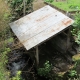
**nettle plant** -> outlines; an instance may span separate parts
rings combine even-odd
[[[23,0],[7,0],[11,9],[11,20],[13,21],[18,19],[23,16],[23,9],[24,7]],[[33,0],[25,0],[25,14],[27,14],[33,11],[33,9],[32,4]]]
[[[75,19],[75,23],[72,25],[74,26],[72,31],[71,31],[73,36],[75,36],[76,37],[75,42],[77,42],[80,46],[80,13],[76,13]]]

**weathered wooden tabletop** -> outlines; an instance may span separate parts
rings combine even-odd
[[[25,16],[14,22],[10,23],[10,25],[13,31],[16,35],[20,41],[25,47],[27,50],[31,49],[31,48],[36,46],[44,41],[45,41],[61,31],[66,28],[70,25],[73,24],[74,21],[60,12],[53,8],[48,5],[38,10],[33,12],[28,15]]]

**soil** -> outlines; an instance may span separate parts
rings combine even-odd
[[[39,9],[45,6],[47,4],[44,4],[44,0],[34,0],[33,5],[33,9],[34,11]]]

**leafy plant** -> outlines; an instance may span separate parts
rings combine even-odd
[[[45,76],[46,78],[51,70],[51,63],[50,65],[49,61],[46,61],[44,65],[44,68],[39,68],[38,70],[38,74],[41,76]]]
[[[1,52],[0,57],[0,80],[6,80],[5,77],[6,79],[5,74],[6,76],[7,72],[4,67],[5,67],[6,63],[8,62],[8,58],[6,54],[9,54],[7,53],[11,51],[10,48],[4,48],[4,50],[5,51]],[[5,71],[6,71],[6,72],[5,73]]]
[[[80,80],[80,74],[75,78],[70,78],[67,80]]]
[[[7,0],[11,9],[11,13],[12,13],[11,19],[14,20],[18,19],[23,16],[23,11],[24,5],[23,4],[23,0]],[[33,11],[32,4],[33,0],[25,0],[25,10],[26,14],[27,14]]]
[[[73,35],[76,37],[75,42],[77,42],[80,46],[80,14],[78,13],[76,13],[75,19],[75,23],[72,25],[74,26],[72,32],[71,30],[72,34]]]
[[[76,58],[77,56],[76,57],[73,57],[73,59],[75,62],[73,69],[69,71],[69,74],[68,74],[69,75],[69,79],[68,80],[80,80],[80,74],[79,73],[77,73],[77,67],[80,65],[80,59],[79,58],[78,59]],[[78,55],[79,56],[79,55]]]
[[[77,42],[80,46],[80,31],[77,32],[77,37],[75,42]]]
[[[78,30],[79,29],[80,31],[80,14],[78,13],[76,13],[75,18],[75,23],[72,25]]]
[[[21,76],[19,75],[21,75],[21,71],[18,71],[15,77],[14,77],[10,80],[22,80]]]
[[[73,77],[77,76],[77,71],[75,70],[70,70],[68,75],[71,77]]]
[[[80,74],[79,77],[75,78],[72,79],[72,78],[67,79],[70,80],[80,80]]]

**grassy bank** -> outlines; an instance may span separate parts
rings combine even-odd
[[[53,1],[51,4],[63,10],[68,11],[75,11],[80,10],[80,0],[68,0],[64,1],[58,1],[60,2]],[[46,1],[47,0],[45,0],[45,1]]]

